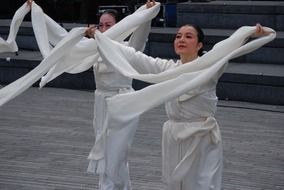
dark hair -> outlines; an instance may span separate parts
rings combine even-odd
[[[120,15],[118,11],[114,9],[108,9],[104,10],[104,12],[100,15],[102,16],[104,14],[108,14],[112,16],[115,20],[116,23],[120,21],[121,19]]]
[[[192,24],[187,24],[182,26],[188,26],[192,27],[197,31],[197,35],[198,41],[199,42],[203,43],[204,41],[204,33],[202,29],[198,25]],[[198,52],[198,56],[202,56],[204,53],[205,52],[203,47],[201,48],[200,48]]]

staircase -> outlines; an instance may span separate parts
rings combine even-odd
[[[153,28],[147,49],[147,53],[153,56],[168,58],[177,59],[173,47],[173,40],[178,27],[188,23],[200,25],[204,30],[205,36],[205,49],[209,50],[216,43],[226,38],[230,35],[238,28],[245,25],[254,25],[257,23],[270,27],[277,31],[277,38],[272,42],[259,49],[254,52],[231,61],[226,71],[220,79],[217,88],[217,94],[220,99],[246,101],[258,103],[284,105],[284,63],[283,59],[284,51],[284,2],[276,1],[217,1],[207,2],[186,2],[177,4],[176,8],[177,18],[177,27],[161,28]]]
[[[245,25],[254,25],[258,22],[265,26],[271,27],[277,31],[277,38],[272,42],[254,52],[231,61],[226,71],[220,79],[217,88],[217,94],[220,99],[244,101],[267,104],[284,105],[284,63],[283,59],[284,51],[284,2],[278,1],[216,1],[206,2],[193,2],[189,1],[176,4],[176,22],[174,27],[167,23],[164,27],[152,27],[145,53],[155,57],[177,59],[173,47],[173,41],[178,27],[184,24],[189,23],[197,24],[203,28],[205,33],[205,49],[210,50],[213,45],[229,36],[239,27]],[[17,43],[20,48],[19,54],[10,53],[0,54],[0,85],[6,85],[27,73],[39,64],[42,59],[38,49],[30,22],[24,22],[20,28],[17,39]],[[94,90],[95,86],[92,69],[76,75],[68,74],[63,74],[48,84],[47,86],[65,88]],[[6,40],[9,30],[10,20],[0,20],[0,36]],[[135,89],[140,89],[150,84],[135,80],[133,85]],[[63,26],[68,29],[83,25],[63,24]],[[39,86],[36,82],[35,86]]]

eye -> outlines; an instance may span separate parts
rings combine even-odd
[[[190,39],[193,38],[192,35],[186,35],[186,38]]]
[[[177,34],[175,38],[177,39],[181,38],[181,35],[179,34]]]

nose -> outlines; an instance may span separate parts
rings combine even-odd
[[[184,42],[185,38],[186,37],[182,36],[179,38],[179,42]]]
[[[100,27],[100,32],[105,32],[107,29],[107,27],[103,26]]]

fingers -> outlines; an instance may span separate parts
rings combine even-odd
[[[150,8],[154,6],[156,4],[155,0],[147,0],[146,4],[146,8]]]
[[[27,3],[29,6],[31,8],[33,0],[27,0]]]
[[[268,35],[272,32],[267,32],[261,24],[257,23],[256,25],[256,29],[254,35],[253,33],[252,37],[259,37]]]
[[[146,5],[147,10],[149,7],[150,9],[151,4],[150,0],[147,0]]]
[[[92,25],[88,27],[85,32],[85,36],[89,38],[93,38],[96,30],[96,26],[94,25]]]
[[[262,33],[263,30],[261,25],[258,23],[256,25],[256,33]]]

